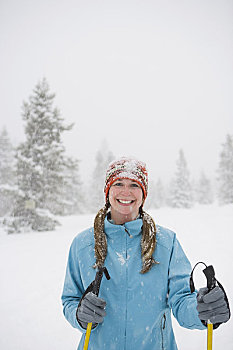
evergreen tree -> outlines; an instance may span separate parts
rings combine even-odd
[[[11,185],[15,184],[14,160],[13,147],[9,138],[6,128],[3,128],[0,135],[0,184],[6,184]]]
[[[17,190],[15,184],[15,165],[14,158],[13,147],[9,138],[6,128],[3,128],[0,135],[0,216],[5,216],[9,214],[13,208],[16,196]]]
[[[189,208],[193,205],[192,192],[191,185],[189,179],[189,173],[186,160],[184,154],[183,150],[179,150],[179,157],[176,163],[176,169],[175,176],[171,183],[170,192],[170,199],[169,199],[171,207],[182,208]]]
[[[205,176],[204,172],[202,172],[199,180],[196,187],[196,201],[200,204],[209,204],[213,203],[213,192],[210,180]]]
[[[16,218],[12,224],[12,226],[16,231],[20,231],[20,227],[29,227],[34,230],[40,231],[53,229],[57,223],[52,214],[63,214],[64,202],[64,185],[65,181],[64,177],[65,157],[65,150],[61,138],[63,132],[72,128],[72,124],[66,127],[58,109],[53,107],[55,94],[50,93],[48,82],[44,79],[36,85],[32,95],[29,98],[29,102],[23,104],[23,111],[22,116],[25,123],[25,127],[26,141],[20,144],[17,150],[17,174],[18,184],[21,194],[13,213]]]
[[[226,141],[222,146],[222,150],[220,154],[220,159],[218,171],[218,195],[219,203],[222,204],[228,204],[233,203],[233,135],[228,134],[226,137]]]
[[[97,151],[95,161],[95,167],[93,171],[92,178],[90,183],[89,194],[88,193],[89,210],[92,212],[97,212],[104,205],[105,201],[103,189],[104,189],[106,171],[109,164],[114,158],[114,157],[111,151],[109,151],[108,147],[105,141],[102,144],[101,148]]]
[[[71,158],[67,158],[66,163],[64,169],[64,181],[63,185],[64,197],[64,206],[62,210],[65,215],[69,215],[83,213],[85,204],[84,196],[81,185],[79,175],[79,161]]]

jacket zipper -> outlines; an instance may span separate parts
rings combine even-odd
[[[125,323],[125,341],[124,348],[126,349],[127,342],[126,339],[127,335],[126,331],[127,327],[127,287],[126,289],[126,306]],[[125,249],[126,249],[125,254],[126,254],[125,257],[127,263],[127,260],[128,257],[127,252],[127,235],[125,238],[125,244],[126,242]],[[126,285],[128,285],[128,277],[127,264],[126,262]],[[128,230],[125,227],[125,231],[129,236],[129,237],[131,236]]]
[[[162,345],[162,350],[166,349],[164,347],[164,332],[166,324],[166,314],[164,313],[162,318],[161,321],[161,329]]]
[[[132,238],[133,237],[125,227],[125,232],[127,233],[130,238]]]
[[[127,312],[127,289],[126,292],[126,311],[125,318],[126,316],[125,323],[126,321],[125,326],[125,343],[124,345],[126,350],[126,342],[127,344],[126,340],[127,334],[126,335],[127,323],[127,315],[128,317]],[[127,262],[126,265],[126,283],[128,286],[128,271]],[[133,238],[133,234],[132,236],[129,231],[128,231],[126,227],[124,227],[125,231],[129,237],[129,238]],[[126,261],[126,263],[128,259],[127,248],[127,235],[126,238],[126,248],[125,246],[126,252],[126,256],[125,254]]]

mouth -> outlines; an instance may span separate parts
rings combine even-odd
[[[128,205],[133,203],[135,201],[133,200],[127,200],[117,199],[117,201],[121,204]]]

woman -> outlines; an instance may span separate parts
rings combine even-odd
[[[171,323],[171,311],[181,326],[191,329],[206,329],[205,323],[209,319],[214,323],[226,322],[229,318],[229,310],[222,290],[218,287],[208,294],[205,288],[201,290],[198,296],[190,292],[189,279],[191,269],[190,264],[181,247],[174,232],[155,224],[153,220],[143,209],[143,205],[147,196],[148,184],[148,176],[145,164],[133,159],[122,158],[111,163],[107,171],[104,191],[106,200],[105,207],[98,212],[93,227],[77,235],[72,244],[70,250],[62,298],[65,318],[74,326],[84,333],[88,322],[92,322],[93,326],[89,344],[89,350],[105,349],[110,350],[154,350],[163,349],[172,350],[177,349]],[[111,277],[109,281],[103,277],[98,298],[88,287],[95,277],[96,269],[105,266]],[[83,349],[85,333],[81,339],[78,349]]]

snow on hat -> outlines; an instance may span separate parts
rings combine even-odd
[[[108,193],[111,186],[116,180],[121,179],[128,179],[133,180],[139,184],[143,190],[144,198],[145,199],[147,195],[148,187],[148,174],[146,168],[146,164],[142,162],[132,158],[123,157],[118,160],[116,160],[110,163],[106,173],[106,177],[105,186],[104,190],[106,199],[107,199]]]

